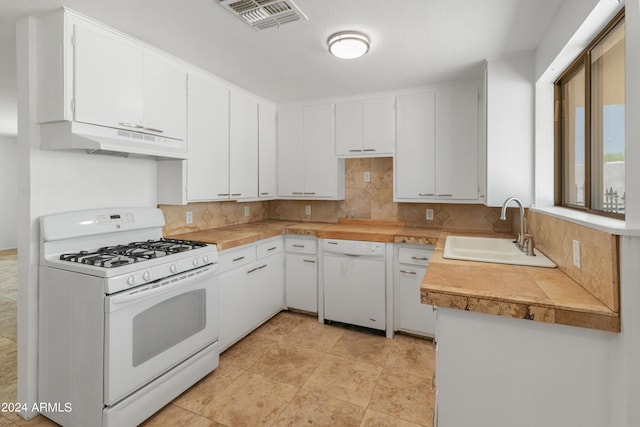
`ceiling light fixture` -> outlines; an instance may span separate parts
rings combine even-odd
[[[347,59],[352,59],[360,57],[367,53],[369,51],[370,45],[369,39],[365,34],[354,31],[344,31],[333,34],[327,40],[329,52],[338,58]]]

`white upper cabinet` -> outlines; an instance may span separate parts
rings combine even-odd
[[[304,174],[303,155],[303,108],[294,108],[292,109],[280,110],[277,114],[277,132],[278,194],[281,196],[302,196],[304,192],[304,185],[303,178]]]
[[[184,66],[166,58],[145,53],[143,64],[143,124],[148,131],[158,133],[164,136],[180,139],[184,139],[186,130],[186,102],[187,98],[186,79],[187,74]]]
[[[188,75],[188,145],[189,159],[186,164],[187,172],[187,201],[204,201],[228,198],[229,194],[229,89],[221,83],[211,78],[194,73]]]
[[[303,153],[304,175],[304,194],[310,196],[325,197],[329,198],[337,196],[336,189],[338,184],[336,172],[337,164],[334,151],[334,132],[333,105],[328,105],[304,107],[303,132],[304,146]]]
[[[275,198],[277,195],[277,142],[276,137],[277,133],[276,126],[276,111],[274,107],[260,102],[259,107],[258,138],[259,149],[258,153],[259,167],[258,165],[259,179],[258,181],[260,198]]]
[[[394,152],[395,138],[395,97],[385,97],[383,98],[369,99],[345,102],[336,104],[336,155],[340,157],[363,157],[392,156]]]
[[[177,63],[117,35],[76,24],[74,28],[75,51],[74,80],[74,121],[132,130],[177,139],[184,139],[186,131],[186,70]]]
[[[462,87],[439,90],[436,95],[436,198],[477,201],[479,197],[478,190],[479,179],[478,174],[479,150],[478,129],[478,110],[479,102],[478,89],[474,87]]]
[[[435,176],[435,92],[425,92],[416,94],[397,96],[397,142],[394,168],[395,200],[425,200],[434,199],[436,191]]]
[[[139,49],[114,36],[100,33],[79,25],[74,25],[75,41],[75,121],[97,124],[112,127],[126,127],[138,129],[142,128],[143,116],[143,54]]]
[[[458,87],[397,97],[397,140],[394,170],[395,176],[395,200],[406,202],[435,202],[472,203],[480,201],[478,188],[479,180],[479,134],[478,130],[479,118],[478,110],[479,100],[477,87]]]
[[[231,199],[258,198],[258,103],[240,91],[231,90],[230,103],[230,122],[229,155],[230,183],[229,190]]]
[[[336,159],[334,148],[334,112],[332,104],[287,109],[278,111],[278,193],[280,197],[290,198],[323,199],[344,199],[344,161]]]
[[[491,206],[500,206],[510,196],[518,197],[526,207],[534,202],[534,115],[534,54],[524,54],[493,59],[487,62],[485,87],[486,91],[486,135],[483,135],[482,146],[486,151],[486,205]],[[541,180],[550,179],[553,183],[553,176],[537,178]]]

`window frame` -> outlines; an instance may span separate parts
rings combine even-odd
[[[603,41],[618,24],[625,20],[625,10],[623,7],[615,16],[564,71],[554,83],[554,185],[554,199],[555,205],[603,216],[624,220],[625,214],[610,212],[593,208],[591,206],[592,199],[591,194],[593,174],[592,167],[592,146],[591,135],[592,131],[591,78],[591,52],[599,43]],[[564,187],[564,163],[565,159],[564,146],[563,86],[578,73],[582,68],[585,73],[585,110],[584,114],[585,128],[585,173],[584,196],[585,206],[573,205],[564,203],[565,192]]]

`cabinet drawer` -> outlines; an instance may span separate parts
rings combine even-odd
[[[424,249],[401,247],[403,248],[399,248],[399,262],[403,264],[410,264],[417,265],[426,266],[428,265],[433,253],[433,249]]]
[[[283,243],[281,238],[277,238],[257,245],[257,258],[260,259],[267,256],[282,252],[283,248]]]
[[[303,253],[310,254],[316,254],[317,248],[316,250],[317,245],[316,240],[307,239],[285,238],[285,248],[287,252]]]
[[[255,261],[256,257],[256,252],[254,244],[249,246],[240,248],[229,251],[222,251],[219,258],[220,272],[223,272]]]

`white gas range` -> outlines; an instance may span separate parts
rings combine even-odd
[[[158,208],[126,208],[80,211],[41,217],[41,251],[39,297],[39,401],[54,404],[42,414],[63,425],[92,426],[135,426],[218,366],[219,357],[218,342],[218,285],[217,281],[218,255],[215,245],[162,238],[163,214]]]

